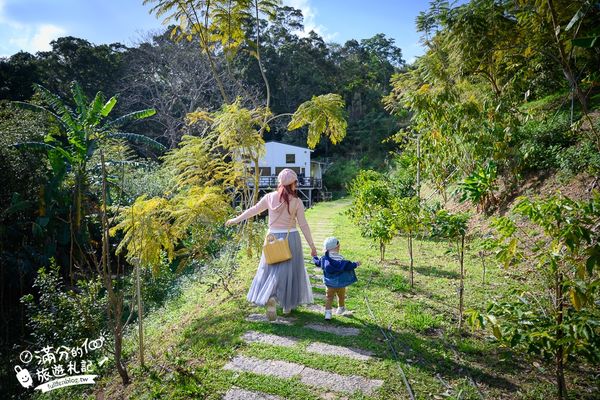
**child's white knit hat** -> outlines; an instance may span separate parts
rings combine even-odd
[[[336,248],[339,244],[339,240],[335,237],[329,237],[325,239],[323,244],[323,248],[325,252]]]

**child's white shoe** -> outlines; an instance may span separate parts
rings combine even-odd
[[[268,320],[270,321],[274,321],[277,319],[276,308],[276,301],[274,297],[271,297],[268,301],[266,305],[266,315]]]
[[[325,320],[331,320],[332,316],[332,310],[328,309],[330,310],[325,310]]]

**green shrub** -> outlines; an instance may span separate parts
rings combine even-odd
[[[31,293],[20,298],[26,309],[27,325],[30,329],[33,340],[33,348],[41,348],[47,346],[64,346],[79,345],[85,338],[94,339],[98,337],[105,326],[106,310],[106,298],[102,290],[102,285],[99,279],[95,279],[87,281],[78,281],[76,287],[72,289],[66,289],[62,278],[59,273],[60,268],[53,259],[49,268],[43,267],[39,269],[33,286],[39,294],[37,300]]]
[[[600,172],[600,154],[593,143],[589,140],[584,140],[579,143],[566,149],[557,156],[558,163],[561,169],[567,172],[574,174],[584,171],[597,176]]]
[[[521,166],[523,170],[541,170],[560,167],[559,158],[560,154],[575,143],[577,138],[571,128],[568,114],[564,113],[548,119],[530,121],[521,126],[517,132],[514,139],[521,159]]]

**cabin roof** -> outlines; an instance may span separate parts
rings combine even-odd
[[[298,146],[293,145],[279,142],[273,141],[268,141],[270,142],[266,142],[265,145],[270,144],[276,144],[284,146],[291,147],[304,150],[310,150],[308,151],[313,152],[315,151],[304,147]]]

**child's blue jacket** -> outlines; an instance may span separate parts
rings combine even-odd
[[[323,270],[324,279],[324,283],[327,287],[338,288],[342,288],[350,285],[357,281],[357,278],[354,270],[357,268],[357,263],[346,260],[337,260],[330,258],[328,250],[323,257],[319,258],[316,256],[313,257],[314,264]]]

